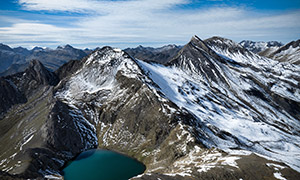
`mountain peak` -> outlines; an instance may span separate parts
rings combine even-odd
[[[25,70],[25,74],[29,76],[33,79],[35,79],[38,83],[46,85],[47,84],[52,85],[56,84],[58,79],[55,77],[54,73],[51,72],[47,69],[45,67],[40,61],[35,59],[36,60],[31,60],[29,64],[29,67]]]
[[[85,64],[87,65],[93,63],[103,64],[108,63],[112,65],[110,66],[114,66],[116,64],[118,64],[117,61],[121,61],[122,59],[127,58],[131,59],[129,55],[125,52],[120,49],[111,47],[109,46],[105,46],[101,48],[96,50],[86,59]]]
[[[63,49],[67,49],[66,50],[70,49],[74,49],[74,47],[68,44],[64,46]]]
[[[37,46],[33,48],[32,51],[42,51],[45,50],[41,47],[37,47]]]
[[[193,36],[188,44],[183,47],[175,58],[170,61],[169,61],[167,65],[175,66],[178,67],[183,70],[186,71],[186,70],[190,72],[190,74],[197,74],[199,75],[208,82],[212,82],[213,81],[217,83],[224,82],[225,82],[220,72],[218,66],[217,68],[216,62],[224,62],[224,59],[218,55],[203,41],[197,36]]]
[[[75,48],[70,45],[68,44],[64,46],[58,46],[57,49],[67,50],[72,49],[73,49]]]
[[[11,51],[12,49],[7,45],[0,43],[0,50],[6,50]]]
[[[209,46],[207,46],[207,45],[203,40],[198,37],[199,36],[194,35],[191,39],[189,43],[187,44],[190,45],[191,45],[195,47],[200,48],[205,51],[208,52],[212,51],[211,50]]]
[[[293,48],[300,47],[300,39],[299,39],[295,41],[293,41],[287,44],[288,45],[292,46]]]
[[[18,46],[20,47],[13,48],[14,53],[15,52],[24,55],[22,54],[26,55],[30,54],[30,51],[28,49]]]
[[[34,59],[30,61],[29,64],[28,68],[26,69],[42,69],[43,67],[43,66],[39,60]]]
[[[27,69],[31,71],[32,70],[34,70],[36,73],[41,74],[46,74],[44,73],[49,71],[44,67],[44,66],[39,60],[33,59],[35,60],[31,60],[29,64],[29,67]]]
[[[84,97],[87,93],[92,94],[103,90],[108,91],[112,91],[115,86],[119,83],[123,84],[125,79],[137,79],[141,73],[141,71],[135,60],[130,57],[127,53],[119,49],[113,48],[109,46],[106,46],[93,52],[87,59],[83,61],[83,66],[80,65],[75,74],[72,75],[68,81],[68,87],[65,93],[58,93],[60,97],[68,101],[76,101]]]
[[[201,38],[200,39],[197,35],[193,35],[195,36],[192,36],[191,41],[195,40],[198,41],[202,41]]]

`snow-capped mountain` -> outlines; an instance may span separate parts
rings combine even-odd
[[[299,86],[300,68],[288,63],[283,63],[262,57],[225,38],[215,37],[203,41],[195,35],[166,65],[147,62],[133,58],[123,50],[106,47],[99,49],[80,61],[70,61],[54,73],[50,72],[37,62],[33,63],[28,70],[23,73],[2,78],[4,86],[0,86],[0,96],[12,89],[21,94],[25,101],[12,101],[10,107],[6,107],[0,122],[0,128],[5,130],[0,133],[0,169],[6,173],[2,177],[19,178],[61,178],[59,169],[80,152],[97,147],[114,150],[136,158],[147,166],[145,173],[132,179],[248,179],[279,178],[298,179],[300,175],[300,130],[300,90]],[[26,83],[18,80],[30,77],[33,71],[38,78]],[[29,85],[36,81],[35,87]],[[18,113],[17,119],[12,115]]]
[[[274,41],[264,42],[262,41],[256,42],[248,40],[244,40],[239,43],[239,44],[248,50],[255,53],[260,53],[258,52],[265,51],[267,49],[277,49],[284,45],[280,42]]]
[[[279,64],[278,62],[262,58],[246,50],[239,52],[239,46],[232,41],[221,38],[215,38],[209,39],[204,42],[196,37],[194,37],[189,44],[185,46],[179,55],[169,63],[173,67],[180,69],[173,72],[164,67],[159,70],[159,67],[149,69],[157,74],[162,74],[158,77],[154,77],[158,83],[169,77],[166,83],[161,83],[161,86],[167,86],[164,84],[170,84],[174,87],[161,88],[163,91],[173,89],[173,93],[165,92],[172,95],[168,98],[180,107],[184,107],[198,117],[201,123],[205,123],[207,127],[211,127],[212,131],[216,134],[221,133],[218,131],[226,132],[222,138],[214,137],[209,138],[210,140],[214,139],[214,144],[222,149],[233,148],[240,148],[249,150],[273,157],[279,160],[288,159],[292,166],[299,169],[299,165],[300,157],[298,156],[299,150],[297,143],[289,143],[299,141],[299,132],[300,96],[299,86],[300,68],[287,64]],[[281,127],[280,124],[285,124],[285,127]],[[232,47],[236,52],[230,51]],[[175,74],[181,74],[177,78]],[[235,110],[234,106],[240,107]],[[214,51],[209,47],[210,45]]]
[[[298,65],[300,64],[300,39],[296,41],[293,41],[277,49],[267,49],[267,50],[260,53],[259,54],[266,57],[283,62],[287,62]]]

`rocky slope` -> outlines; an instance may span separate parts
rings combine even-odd
[[[36,61],[26,72],[36,71],[34,83],[16,80],[29,77],[26,73],[2,78],[6,81],[11,80],[11,86],[21,93],[26,102],[12,101],[11,106],[6,108],[0,122],[0,128],[5,129],[0,136],[0,169],[10,174],[2,173],[0,177],[13,178],[61,178],[60,169],[66,162],[81,152],[95,147],[115,150],[135,158],[144,163],[147,168],[145,173],[132,179],[273,179],[278,178],[299,179],[299,143],[299,98],[299,68],[260,57],[229,40],[217,37],[203,41],[195,36],[176,56],[165,65],[157,64],[134,59],[124,51],[107,47],[97,50],[81,61],[71,61],[63,66],[54,73],[50,72]],[[10,91],[5,89],[0,93]]]
[[[300,39],[296,41],[293,41],[279,48],[275,49],[266,49],[266,50],[259,53],[262,57],[263,56],[276,60],[277,60],[281,62],[287,62],[298,65],[300,64],[300,57],[299,59],[300,53]]]
[[[167,45],[162,47],[156,48],[139,46],[135,48],[128,48],[124,50],[126,52],[133,57],[137,59],[138,59],[149,62],[156,62],[161,64],[165,64],[166,63],[174,57],[179,51],[182,47],[181,46],[173,45]]]

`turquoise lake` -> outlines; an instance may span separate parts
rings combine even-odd
[[[65,180],[126,180],[137,175],[142,174],[145,170],[145,166],[141,163],[134,159],[112,151],[102,150],[90,150],[80,154],[77,158],[69,163],[63,170]]]

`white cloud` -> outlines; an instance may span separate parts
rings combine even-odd
[[[93,6],[89,6],[94,2],[90,0],[20,0],[18,1],[21,6],[23,6],[23,9],[30,10],[34,10],[38,11],[42,10],[51,11],[81,11],[86,10],[93,9]]]
[[[116,1],[104,0],[50,0],[18,0],[19,4],[26,10],[33,10],[38,11],[42,10],[49,11],[62,11],[79,12],[94,13],[92,12],[103,13],[115,13],[120,11],[118,10],[125,10],[126,8],[133,9],[136,11],[146,11],[150,9],[153,10],[165,9],[174,5],[185,4],[189,2],[189,0],[120,0]]]
[[[207,38],[216,35],[222,36],[236,40],[248,39],[259,40],[276,40],[287,41],[292,40],[300,34],[299,11],[279,14],[264,14],[258,13],[242,8],[218,7],[213,7],[205,9],[181,9],[176,6],[188,4],[190,0],[135,0],[107,1],[85,0],[18,0],[24,9],[35,11],[45,10],[48,11],[59,11],[84,12],[84,15],[75,21],[70,22],[66,21],[67,26],[61,27],[57,25],[50,25],[45,23],[41,20],[32,22],[19,22],[10,27],[4,27],[0,28],[0,38],[4,42],[10,43],[27,42],[38,40],[47,42],[51,41],[58,44],[74,44],[80,46],[85,46],[89,44],[108,45],[118,45],[122,47],[139,44],[150,45],[160,45],[170,43],[185,44],[192,35],[196,34],[203,38]]]

